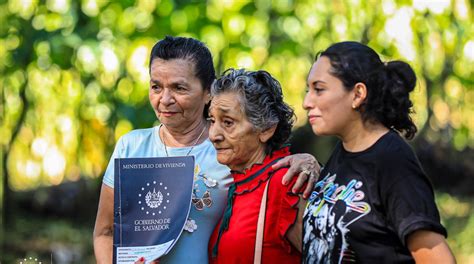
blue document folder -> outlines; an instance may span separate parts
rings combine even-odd
[[[131,158],[115,159],[114,182],[114,263],[133,263],[141,257],[145,257],[147,263],[168,253],[177,241],[185,225],[191,206],[192,190],[194,182],[194,156],[184,157]]]

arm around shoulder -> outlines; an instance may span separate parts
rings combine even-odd
[[[283,185],[291,184],[289,185],[292,186],[292,190],[295,194],[306,184],[303,194],[303,198],[307,199],[312,191],[314,183],[316,182],[319,177],[321,167],[316,158],[310,154],[303,153],[286,156],[271,167],[275,170],[288,166],[289,168],[282,180]],[[292,179],[297,175],[297,181],[291,183]]]
[[[417,264],[418,263],[441,263],[445,264],[456,263],[456,261],[443,235],[431,231],[425,230],[419,230],[414,232],[407,237],[407,244],[410,251]]]
[[[97,263],[108,263],[106,264],[112,263],[113,237],[113,223],[114,201],[114,189],[104,184],[102,184],[97,214],[93,236],[94,252],[96,259]]]

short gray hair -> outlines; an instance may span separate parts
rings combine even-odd
[[[224,72],[224,75],[215,81],[211,87],[211,96],[216,96],[224,93],[231,92],[239,94],[242,111],[256,130],[263,131],[277,125],[277,127],[274,134],[267,143],[266,150],[266,154],[269,154],[283,146],[289,139],[295,115],[293,109],[283,101],[283,96],[280,83],[267,72],[262,70],[256,71],[247,71],[243,69],[229,69]]]

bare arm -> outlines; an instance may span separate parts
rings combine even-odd
[[[408,236],[407,240],[407,244],[410,251],[416,262],[417,263],[441,263],[445,264],[456,263],[456,261],[450,249],[443,236],[437,233],[430,231],[423,230],[419,230],[414,232]]]
[[[303,215],[306,205],[307,201],[301,198],[300,199],[298,205],[298,211],[297,218],[295,223],[288,231],[286,235],[286,237],[295,248],[300,252],[302,251],[302,238],[303,234],[302,233],[303,225],[302,220],[303,222]]]
[[[108,264],[112,263],[113,239],[113,227],[114,195],[114,189],[104,184],[102,184],[100,197],[98,209],[93,236],[94,251],[97,263],[100,264]]]
[[[285,185],[287,185],[295,175],[299,175],[297,180],[292,188],[293,193],[297,193],[300,188],[307,182],[306,188],[303,193],[303,198],[307,199],[311,193],[315,182],[316,182],[319,177],[320,170],[321,168],[315,157],[311,155],[306,153],[300,154],[294,154],[286,157],[282,159],[271,167],[276,170],[283,167],[290,166],[288,170],[284,176],[282,182]]]

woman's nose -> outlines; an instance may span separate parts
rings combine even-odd
[[[305,95],[303,102],[303,108],[306,110],[308,110],[314,107],[314,105],[311,99],[310,91],[309,93],[308,91]]]
[[[169,105],[175,103],[175,100],[173,95],[171,91],[170,90],[165,88],[162,93],[160,100],[160,103],[167,105]]]
[[[223,140],[223,138],[222,134],[217,126],[218,125],[212,124],[211,125],[209,129],[209,138],[214,144],[214,142],[218,142]]]

